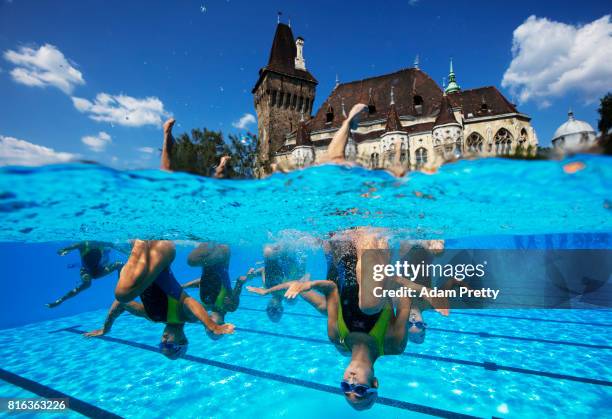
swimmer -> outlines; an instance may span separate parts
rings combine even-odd
[[[64,256],[75,250],[79,251],[81,261],[80,278],[80,282],[78,285],[63,296],[50,303],[45,305],[49,308],[53,308],[58,306],[66,300],[77,295],[91,286],[92,280],[101,278],[110,274],[115,271],[120,271],[124,263],[117,261],[113,262],[109,262],[109,256],[111,249],[115,249],[121,252],[126,253],[123,249],[112,244],[92,241],[79,242],[58,250],[58,256]]]
[[[368,107],[366,104],[359,103],[353,106],[348,116],[334,135],[328,147],[327,154],[327,160],[321,163],[333,163],[347,165],[353,165],[356,163],[350,163],[345,160],[345,149],[350,133],[351,129],[356,129],[358,125],[361,115],[368,111]],[[399,177],[404,176],[407,170],[399,164],[399,153],[397,153],[397,158],[392,167],[385,170],[394,176]]]
[[[220,179],[227,177],[227,172],[228,166],[227,166],[230,160],[230,156],[225,155],[220,158],[220,161],[218,165],[215,169],[214,177]]]
[[[247,274],[238,278],[233,289],[231,285],[228,271],[231,252],[229,246],[222,244],[202,243],[189,254],[187,261],[189,266],[202,268],[201,276],[190,282],[183,284],[182,288],[199,288],[200,300],[205,308],[209,311],[213,321],[218,324],[224,324],[226,313],[236,311],[240,303],[240,296],[244,283],[258,274],[254,269],[249,270]],[[212,339],[219,339],[222,335],[207,331],[207,335]]]
[[[411,302],[409,298],[399,298],[394,308],[393,300],[381,297],[375,305],[360,293],[361,281],[368,280],[367,275],[361,278],[360,261],[364,250],[376,248],[383,251],[387,242],[375,233],[357,229],[342,236],[349,241],[330,241],[325,248],[328,259],[328,279],[312,281],[294,281],[280,284],[269,289],[247,287],[250,291],[263,295],[286,289],[284,298],[293,299],[299,294],[321,313],[327,316],[327,328],[328,338],[342,354],[350,356],[351,360],[344,372],[340,386],[348,403],[357,410],[370,409],[376,400],[379,383],[374,373],[374,363],[380,356],[402,354],[407,343],[407,329],[411,324],[409,320]],[[389,278],[386,286],[397,289],[403,285],[420,291],[423,287],[410,281],[398,281],[402,278]],[[431,300],[442,314],[449,314],[442,299]],[[377,305],[378,311],[372,311]]]
[[[168,358],[174,360],[186,355],[188,345],[188,341],[183,330],[186,322],[202,323],[206,329],[216,334],[232,334],[235,326],[227,323],[220,326],[212,320],[202,305],[184,292],[181,286],[176,280],[170,268],[175,256],[175,245],[169,241],[149,241],[135,240],[128,260],[121,272],[115,291],[115,298],[102,328],[83,334],[88,337],[100,336],[109,333],[115,320],[125,311],[154,322],[164,323],[165,327],[159,344],[160,352]],[[142,300],[141,304],[133,300],[138,297]]]
[[[422,240],[420,241],[403,241],[400,245],[398,259],[400,262],[407,261],[410,263],[421,263],[428,264],[432,263],[435,256],[441,254],[444,250],[444,240]],[[430,307],[426,300],[419,298],[414,298],[410,309],[408,332],[408,338],[412,343],[419,344],[424,343],[426,336],[427,324],[423,317],[423,312]],[[428,288],[432,288],[432,278],[421,274],[414,282]],[[446,282],[448,287],[452,286],[451,282]]]
[[[289,249],[283,248],[277,244],[269,244],[264,247],[264,268],[254,272],[262,275],[262,282],[265,289],[269,289],[282,283],[303,278],[305,274],[305,263],[296,252]],[[284,312],[283,301],[284,291],[271,293],[271,298],[266,307],[266,312],[270,320],[275,323],[280,321]]]
[[[170,118],[163,124],[163,133],[164,137],[161,158],[161,164],[160,166],[161,170],[172,171],[171,164],[171,159],[175,141],[172,133],[172,129],[175,123],[176,122],[174,118]]]

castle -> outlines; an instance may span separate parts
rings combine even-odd
[[[397,163],[410,170],[434,168],[450,159],[462,156],[492,156],[513,154],[519,150],[528,151],[537,149],[538,139],[528,116],[522,113],[493,86],[462,90],[457,82],[451,60],[448,86],[441,88],[420,68],[417,60],[414,66],[384,75],[346,83],[338,83],[316,113],[312,116],[317,80],[307,69],[303,53],[304,38],[294,39],[290,26],[278,22],[268,62],[259,72],[259,77],[252,91],[258,120],[259,162],[276,163],[280,168],[291,169],[307,166],[324,160],[331,139],[354,104],[363,103],[368,105],[368,112],[352,132],[345,150],[346,158],[371,168],[384,168]]]

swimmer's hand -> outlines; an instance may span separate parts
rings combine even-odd
[[[99,329],[95,330],[92,330],[94,331],[84,333],[83,336],[88,338],[102,336],[106,334],[106,331],[103,329]]]
[[[434,254],[440,254],[444,252],[444,240],[428,240],[423,243],[424,247]]]
[[[368,105],[359,103],[355,105],[354,105],[349,113],[348,117],[346,118],[350,121],[353,120],[353,119],[363,112],[368,109]]]
[[[425,297],[423,298],[431,304],[431,305],[436,311],[444,316],[448,316],[450,312],[448,299],[443,297]]]
[[[247,286],[247,290],[250,292],[260,295],[267,295],[269,292],[269,290],[264,288],[249,286]]]
[[[226,324],[219,325],[217,324],[211,325],[210,330],[216,335],[229,334],[233,334],[234,332],[235,327],[234,325],[229,323],[224,323]]]
[[[284,297],[288,299],[293,299],[297,297],[301,292],[309,291],[312,286],[312,281],[292,281],[289,287],[285,293]]]

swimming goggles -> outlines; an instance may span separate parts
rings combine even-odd
[[[423,330],[427,328],[427,324],[421,321],[412,321],[410,320],[408,321],[410,325],[409,327],[416,327],[419,329]]]
[[[186,344],[177,344],[173,342],[161,342],[160,341],[159,346],[160,351],[168,350],[175,354],[176,355],[182,356],[186,353],[188,345]]]
[[[372,393],[377,393],[377,389],[368,386],[363,384],[352,384],[344,380],[340,383],[340,387],[343,393],[348,394],[353,393],[359,398],[364,398],[367,394]]]

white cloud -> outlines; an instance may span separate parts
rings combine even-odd
[[[84,98],[72,97],[73,103],[77,110],[88,115],[93,120],[112,123],[126,126],[137,127],[148,125],[160,126],[162,122],[162,118],[166,117],[170,114],[164,110],[164,106],[160,99],[156,97],[149,97],[140,99],[125,95],[112,95],[105,93],[101,93],[96,96],[94,103]]]
[[[45,87],[49,86],[53,86],[58,88],[67,94],[71,93],[76,85],[81,85],[85,84],[82,74],[64,57],[63,53],[54,46],[49,44],[45,44],[37,49],[26,47],[22,47],[17,50],[8,50],[4,52],[4,58],[16,66],[10,73],[14,81],[29,86]]]
[[[155,149],[151,147],[141,147],[137,149],[137,150],[144,153],[150,154],[154,153]]]
[[[238,121],[234,121],[232,124],[235,128],[242,129],[246,129],[248,125],[252,124],[256,122],[256,120],[255,116],[249,113],[245,113]]]
[[[0,135],[0,166],[12,165],[19,166],[36,166],[50,164],[63,163],[72,161],[80,157],[75,154],[63,152],[58,152],[50,148],[34,144],[27,141]]]
[[[107,146],[112,142],[111,136],[105,132],[101,131],[97,135],[91,136],[85,136],[81,138],[82,143],[88,146],[92,151],[96,152],[100,152],[104,151]]]
[[[409,0],[408,3],[411,6],[416,6],[419,2],[421,0]]]
[[[502,86],[510,89],[511,93],[522,103],[529,101],[538,101],[541,107],[549,106],[552,99],[570,92],[576,92],[587,102],[593,102],[612,88],[612,23],[608,14],[581,27],[532,16],[514,30],[512,51],[513,59],[503,77]]]

